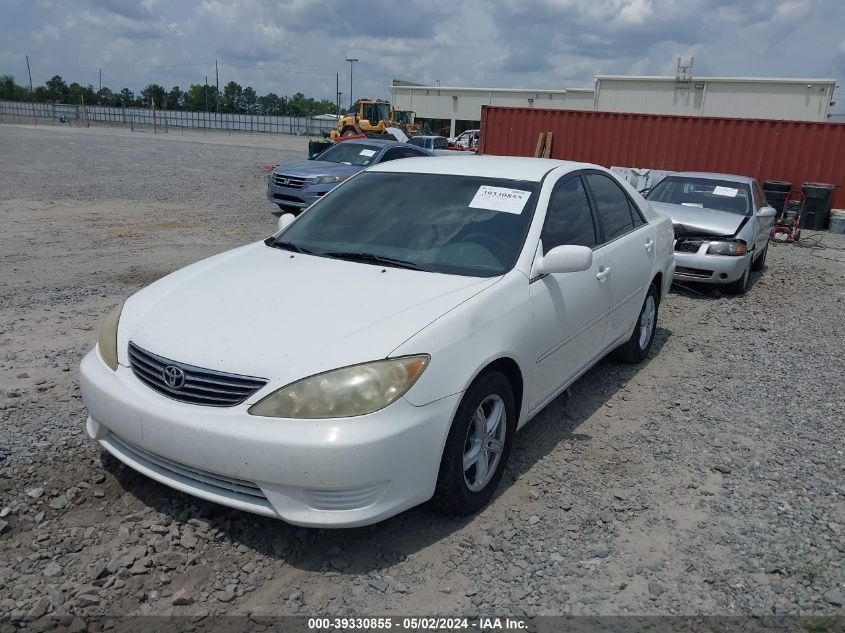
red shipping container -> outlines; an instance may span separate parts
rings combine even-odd
[[[553,132],[552,158],[593,163],[601,165],[682,171],[706,171],[746,175],[760,180],[788,180],[798,191],[806,180],[840,185],[833,192],[833,208],[845,208],[845,150],[845,123],[687,116],[485,106],[482,107],[480,153],[499,155],[532,156],[540,132]]]

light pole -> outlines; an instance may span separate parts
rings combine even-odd
[[[349,94],[350,98],[350,111],[353,105],[352,98],[352,85],[353,65],[354,63],[360,61],[356,58],[346,58],[345,62],[346,61],[350,63],[350,90]]]

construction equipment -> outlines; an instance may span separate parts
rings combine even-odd
[[[805,202],[805,196],[803,192],[799,191],[790,191],[786,196],[783,203],[783,210],[776,217],[771,233],[772,239],[783,242],[795,242],[799,241],[801,233],[800,225],[802,213]]]
[[[391,126],[399,128],[409,137],[424,134],[430,134],[430,131],[424,131],[422,126],[415,122],[415,112],[410,110],[405,110],[393,108]],[[429,128],[426,124],[425,129]]]
[[[393,138],[384,130],[391,126],[392,106],[388,100],[359,99],[353,106],[348,113],[339,119],[337,128],[331,131],[330,136],[334,140],[342,137],[362,135],[372,138]]]

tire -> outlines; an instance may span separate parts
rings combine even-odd
[[[342,131],[341,136],[344,137],[355,136],[359,133],[356,132],[354,128],[348,127]]]
[[[505,375],[497,371],[491,371],[478,377],[466,392],[459,406],[448,435],[441,461],[434,498],[440,509],[449,514],[466,515],[475,513],[488,503],[501,480],[506,466],[516,427],[516,411],[512,385]],[[483,426],[476,416],[479,411],[487,417]],[[474,454],[477,458],[465,469],[463,464],[471,459]],[[478,466],[485,463],[485,472],[480,472]]]
[[[756,272],[761,270],[764,268],[767,256],[769,241],[768,243],[768,239],[766,245],[761,254],[753,261],[751,266],[751,270]]]
[[[653,282],[649,289],[638,317],[637,323],[629,340],[614,350],[613,354],[615,358],[623,362],[634,364],[642,362],[648,355],[652,346],[655,334],[659,307],[659,291]]]
[[[752,266],[752,262],[749,262],[742,276],[738,280],[724,285],[722,288],[723,293],[740,296],[744,294],[747,290]]]

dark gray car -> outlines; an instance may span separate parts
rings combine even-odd
[[[319,199],[344,180],[371,166],[392,160],[414,157],[433,156],[432,152],[422,148],[395,141],[389,141],[378,139],[356,139],[336,143],[310,159],[286,165],[278,165],[268,177],[267,198],[281,209],[272,213],[277,216],[283,213],[292,213],[296,215]]]

